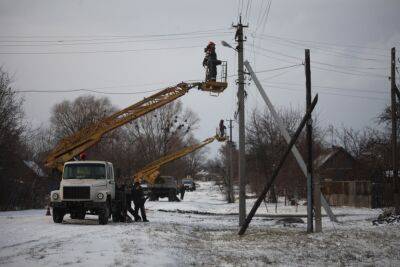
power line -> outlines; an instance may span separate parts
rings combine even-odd
[[[262,33],[264,33],[266,25],[267,25],[267,23],[269,15],[272,2],[272,0],[270,0],[269,3],[268,8],[264,21],[262,29]]]
[[[390,48],[378,47],[372,47],[364,46],[353,44],[348,44],[332,43],[324,41],[306,40],[297,39],[293,38],[279,36],[269,35],[263,35],[261,36],[268,37],[277,38],[289,40],[294,41],[302,42],[319,44],[332,46],[347,47],[353,47],[366,49],[375,50],[379,50],[386,51]]]
[[[21,52],[0,52],[1,55],[44,55],[65,54],[85,54],[106,53],[120,53],[129,52],[150,51],[171,50],[183,49],[198,48],[203,46],[179,46],[177,47],[171,47],[155,48],[133,49],[110,50],[106,50],[84,51],[65,51],[43,52],[30,52],[32,51],[26,52],[27,51]]]
[[[29,47],[38,46],[42,47],[47,46],[67,46],[86,45],[109,44],[133,43],[150,42],[170,41],[183,40],[187,40],[203,38],[208,37],[225,36],[231,33],[227,32],[222,32],[217,34],[213,34],[196,36],[182,37],[167,38],[157,39],[150,39],[122,40],[112,41],[114,40],[108,41],[94,42],[90,41],[90,42],[65,41],[24,41],[26,40],[18,41],[4,41],[0,40],[0,47]]]
[[[342,71],[334,69],[327,69],[319,67],[313,66],[311,67],[314,69],[319,70],[332,72],[349,75],[364,77],[369,77],[374,76],[372,77],[388,78],[388,76],[371,73],[360,72],[356,72]]]
[[[329,69],[313,66],[313,68],[318,70],[329,71],[344,74],[352,75],[356,76],[379,77],[385,78],[388,76],[373,73],[357,71],[358,70],[346,71],[339,70],[333,69]],[[276,51],[256,46],[255,45],[256,49],[260,50],[279,55],[279,56],[296,59],[298,60],[302,60],[301,58],[289,55]],[[280,61],[284,61],[284,60],[259,53],[255,53],[266,57],[275,59]],[[316,64],[321,64],[329,65],[325,63],[320,62]],[[293,63],[295,62],[292,62],[287,61],[285,62]],[[334,64],[328,64],[332,66]]]
[[[289,46],[301,47],[308,46],[316,50],[321,50],[320,52],[322,53],[338,55],[345,56],[349,56],[354,57],[354,55],[352,55],[348,54],[341,51],[345,48],[335,48],[331,46],[327,45],[323,45],[319,44],[319,45],[312,43],[302,43],[298,41],[294,41],[289,39],[277,37],[269,36],[265,37],[261,36],[256,36],[256,38],[263,39],[269,38],[267,39],[269,40],[282,45]],[[368,53],[358,50],[350,50],[350,52],[356,54],[360,54],[362,55]],[[381,54],[371,54],[371,52],[368,52],[369,57],[371,55],[378,57],[385,58],[388,56]],[[380,60],[378,59],[373,59],[376,60]]]
[[[17,90],[14,92],[19,93],[65,93],[84,92],[97,93],[101,94],[112,95],[133,95],[146,93],[153,92],[161,90],[162,89],[157,89],[144,91],[134,92],[108,92],[95,90],[89,89],[73,89],[69,90]]]
[[[218,31],[223,31],[230,30],[230,28],[223,27],[225,28],[214,29],[210,30],[203,30],[187,32],[176,33],[158,34],[154,34],[132,35],[23,35],[25,36],[19,35],[1,35],[0,38],[11,38],[26,39],[49,38],[85,38],[83,37],[92,38],[103,38],[101,39],[93,39],[75,40],[78,41],[82,41],[105,40],[112,39],[141,38],[146,38],[163,37],[178,36],[196,34],[207,34]],[[56,41],[54,40],[47,40],[50,41]],[[67,40],[70,41],[75,41],[73,40]]]
[[[366,61],[387,62],[383,59],[373,58],[369,57],[359,56],[341,52],[333,51],[324,51],[324,49],[322,48],[318,48],[314,45],[311,45],[311,48],[312,48],[322,53],[329,55],[333,55],[337,57],[348,58]],[[300,44],[296,46],[304,47],[303,46],[305,45],[300,45]],[[378,55],[376,56],[381,56],[382,58],[382,55]],[[307,44],[309,47],[310,45]],[[254,37],[257,38],[259,37]],[[271,51],[273,51],[272,49]]]
[[[268,72],[280,70],[285,69],[291,68],[299,66],[301,66],[304,64],[295,64],[293,65],[281,67],[270,69],[263,70],[259,71],[254,72],[256,73],[259,73]]]
[[[313,84],[312,87],[315,88],[330,89],[334,90],[353,91],[363,93],[385,94],[389,94],[389,92],[383,91],[373,90],[365,89],[349,88],[333,86],[321,85],[317,84]],[[303,84],[296,83],[276,82],[270,82],[266,85],[281,85],[298,86],[302,87],[305,85]],[[264,79],[260,80],[263,81]]]
[[[297,61],[289,61],[285,59],[274,57],[275,56],[266,55],[262,53],[258,52],[257,52],[254,48],[253,53],[261,56],[266,57],[270,59],[272,59],[282,62],[293,64],[297,63],[299,61],[295,62]]]
[[[387,102],[389,100],[385,99],[365,96],[355,95],[342,94],[329,92],[318,92],[318,94],[332,95],[346,97],[347,97],[362,99],[374,100],[373,101],[379,100]],[[296,89],[281,87],[273,86],[269,86],[269,88],[286,90],[301,93],[302,91]]]

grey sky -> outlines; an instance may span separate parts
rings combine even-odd
[[[229,74],[234,74],[237,66],[235,51],[218,45],[222,39],[233,44],[234,31],[230,27],[232,22],[236,22],[241,1],[150,1],[104,1],[96,0],[66,1],[44,0],[32,1],[0,0],[0,64],[15,76],[14,87],[18,90],[63,90],[83,88],[116,87],[100,89],[109,92],[135,92],[156,89],[181,81],[204,78],[204,71],[201,65],[203,48],[210,39],[216,41],[219,59],[228,60]],[[269,1],[252,0],[244,22],[249,22],[245,56],[258,71],[301,63],[304,56],[304,48],[311,48],[312,79],[313,87],[313,92],[321,92],[318,111],[322,125],[345,125],[359,128],[373,124],[376,116],[389,101],[389,83],[386,77],[389,73],[389,48],[400,44],[400,1],[365,0],[353,1],[273,1],[266,25],[258,23]],[[236,92],[235,77],[231,77],[229,89],[217,98],[195,90],[181,98],[185,106],[194,110],[202,120],[196,136],[200,139],[213,135],[220,118],[232,118],[236,105]],[[259,77],[264,83],[270,98],[277,107],[290,106],[303,108],[305,99],[304,70],[301,66],[278,71],[260,73]],[[24,94],[26,115],[34,126],[48,121],[51,106],[65,99],[73,99],[82,93]],[[155,41],[153,37],[142,39],[129,38],[121,39],[121,36],[154,35],[193,32],[202,30],[215,30],[208,36],[164,36]],[[108,95],[113,104],[122,108],[135,102],[148,94],[133,95]],[[253,84],[247,87],[248,95],[245,108],[248,113],[255,107],[264,107]],[[88,44],[69,45],[45,42],[51,40],[77,40],[88,39]],[[69,52],[95,51],[99,53],[59,54],[32,54],[37,53]],[[166,47],[175,48],[168,50],[125,51],[141,49],[157,49]],[[245,15],[248,1],[243,0],[243,15]],[[212,144],[212,153],[216,151],[218,144]],[[251,51],[256,46],[256,55]],[[103,52],[110,51],[123,50],[122,52]],[[27,52],[31,54],[15,54]],[[335,89],[325,87],[340,87]]]

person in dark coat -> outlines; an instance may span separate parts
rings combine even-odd
[[[180,198],[182,200],[183,200],[185,192],[185,188],[184,184],[181,183],[179,186]]]
[[[133,187],[132,190],[132,199],[134,203],[135,207],[135,211],[134,209],[135,215],[135,221],[139,221],[140,220],[140,216],[138,214],[140,208],[143,222],[148,222],[145,211],[144,202],[145,204],[146,199],[144,195],[143,189],[140,184],[139,182],[135,182]]]
[[[219,128],[221,137],[224,137],[225,136],[225,132],[226,126],[224,124],[224,120],[221,119],[219,124]]]
[[[132,218],[128,215],[128,211],[132,216],[135,216],[135,212],[132,208],[131,203],[132,199],[131,194],[131,189],[125,184],[123,184],[118,187],[119,192],[120,191],[124,193],[120,194],[119,195],[119,200],[123,202],[124,205],[121,205],[121,209],[119,211],[119,218],[120,222],[128,222],[128,223],[132,222]]]
[[[203,61],[203,66],[207,68],[206,77],[206,81],[216,81],[217,71],[217,65],[219,65],[223,62],[217,59],[217,55],[215,51],[215,43],[211,42],[207,45],[208,46],[204,49],[206,54],[206,55]]]

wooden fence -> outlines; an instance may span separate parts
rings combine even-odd
[[[393,183],[389,180],[375,182],[364,180],[356,180],[354,181],[325,181],[321,183],[321,189],[330,205],[335,206],[349,206],[356,207],[377,208],[391,206],[393,205]]]

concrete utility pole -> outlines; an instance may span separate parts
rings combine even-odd
[[[246,216],[246,206],[245,191],[246,183],[245,160],[245,116],[244,99],[245,95],[244,88],[244,57],[243,44],[244,40],[243,33],[243,28],[249,27],[242,25],[240,16],[238,25],[233,25],[236,29],[235,39],[238,44],[236,49],[238,53],[238,102],[239,124],[239,225],[242,226],[245,220]]]
[[[397,154],[397,112],[396,89],[397,91],[396,85],[396,81],[395,77],[396,71],[396,55],[395,46],[391,50],[391,109],[392,131],[392,161],[393,171],[394,193],[394,198],[395,210],[396,214],[400,214],[399,184],[398,177]]]
[[[232,131],[233,126],[232,125],[232,119],[228,119],[227,121],[229,121],[229,131],[230,129],[229,139],[227,143],[228,145],[228,162],[229,166],[228,179],[228,203],[234,203],[233,183],[233,170],[234,166],[233,161],[233,150]]]

